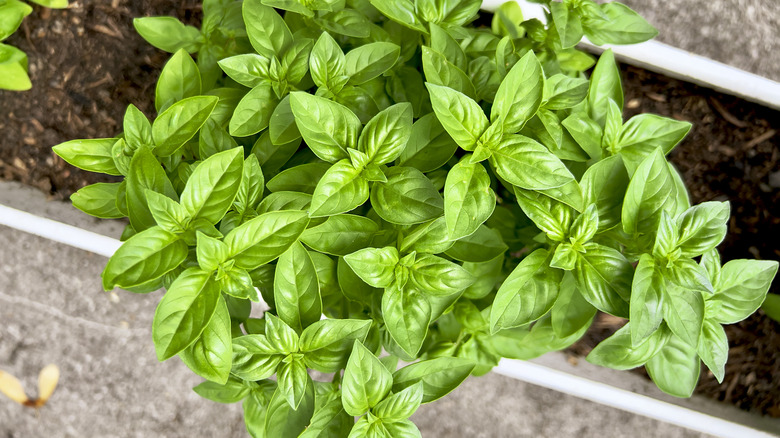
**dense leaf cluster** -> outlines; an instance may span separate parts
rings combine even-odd
[[[129,218],[122,245],[105,268],[102,285],[142,293],[167,288],[154,316],[153,339],[160,361],[176,356],[207,381],[195,389],[206,398],[227,403],[243,401],[247,428],[254,437],[412,437],[420,434],[409,418],[420,405],[444,396],[468,376],[487,373],[502,357],[526,359],[569,346],[587,330],[598,310],[630,320],[621,330],[594,349],[587,360],[620,370],[644,365],[662,390],[681,397],[690,395],[700,373],[700,359],[722,380],[728,347],[722,325],[739,321],[758,309],[777,270],[777,262],[740,260],[721,265],[715,248],[725,236],[729,204],[713,201],[692,207],[679,175],[664,157],[688,132],[691,124],[648,114],[622,119],[623,95],[614,56],[607,50],[586,78],[595,60],[573,47],[585,35],[597,43],[633,43],[652,38],[656,30],[619,2],[599,5],[590,0],[545,1],[548,23],[524,19],[516,3],[505,4],[493,16],[491,28],[467,26],[478,14],[479,0],[244,0],[207,0],[202,31],[166,17],[138,19],[135,28],[154,45],[175,53],[162,72],[156,91],[157,117],[152,123],[133,105],[126,112],[123,135],[115,139],[75,140],[54,148],[69,163],[91,171],[124,176],[122,183],[88,185],[73,196],[73,204],[94,217]],[[254,317],[261,302],[268,306],[260,319]]]
[[[26,54],[17,48],[9,45],[0,43],[0,89],[20,91],[29,90],[32,86],[28,73],[28,59]],[[19,28],[24,18],[32,12],[32,7],[20,0],[0,0],[0,41],[7,39]],[[51,8],[66,8],[69,0],[28,0],[34,3]]]

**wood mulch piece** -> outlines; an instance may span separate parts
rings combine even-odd
[[[151,47],[136,34],[132,26],[133,16],[172,15],[196,26],[200,18],[200,0],[76,0],[68,10],[48,10],[37,6],[18,33],[6,41],[28,52],[34,89],[25,93],[0,92],[0,178],[35,186],[61,200],[85,185],[111,178],[82,171],[69,166],[50,151],[52,146],[71,139],[111,137],[121,131],[121,121],[127,105],[131,102],[152,116],[154,87],[160,70],[169,55]],[[737,258],[780,259],[780,239],[774,238],[780,219],[780,113],[741,100],[636,68],[622,66],[628,116],[648,111],[694,123],[693,131],[671,155],[671,159],[681,171],[695,203],[711,200],[731,200],[732,212],[729,235],[720,248],[724,261]],[[741,408],[780,417],[780,325],[759,313],[744,321],[726,328],[731,347],[724,383],[720,385],[705,371],[696,392],[737,405]],[[614,332],[623,322],[603,315],[584,338],[568,351],[585,356],[594,345]],[[772,291],[780,293],[780,282],[775,282]]]

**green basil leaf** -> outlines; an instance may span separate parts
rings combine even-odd
[[[218,62],[219,66],[231,79],[244,86],[251,88],[257,87],[262,84],[266,84],[270,82],[269,70],[271,61],[269,57],[252,53],[250,54],[244,54],[233,56],[223,59]]]
[[[474,233],[455,241],[451,248],[446,251],[446,255],[456,260],[466,262],[485,262],[493,259],[504,253],[508,248],[497,230],[481,225]]]
[[[274,393],[269,402],[265,419],[265,437],[292,438],[298,437],[304,430],[313,416],[315,405],[314,384],[307,384],[297,409],[293,409],[289,404],[283,391],[278,388]]]
[[[357,85],[367,82],[381,75],[391,68],[398,60],[400,53],[400,47],[395,44],[387,42],[376,42],[360,46],[349,51],[345,56],[345,74],[350,77],[350,83]]]
[[[560,110],[574,107],[584,100],[587,96],[589,83],[587,79],[570,77],[563,74],[555,74],[545,80],[544,100],[543,107],[549,110]]]
[[[153,142],[151,130],[151,124],[144,114],[138,108],[131,104],[127,108],[123,121],[124,138],[128,144],[136,146],[143,145],[152,146]]]
[[[676,397],[687,398],[691,396],[698,382],[701,369],[700,361],[695,350],[677,337],[672,335],[667,343],[661,351],[650,359],[645,365],[646,370],[655,384],[663,391]]]
[[[602,366],[619,370],[627,370],[643,365],[662,350],[671,336],[671,332],[664,326],[636,347],[632,345],[630,330],[630,322],[614,334],[597,345],[586,357],[587,361],[596,365]]]
[[[154,154],[164,158],[173,154],[195,135],[208,119],[215,108],[219,99],[213,96],[197,96],[186,98],[174,103],[159,115],[155,120],[152,127],[152,135],[155,145]]]
[[[445,30],[441,27],[433,23],[430,23],[430,32],[431,36],[430,41],[431,48],[442,55],[453,64],[462,70],[466,71],[468,63],[468,59],[465,53],[456,40]]]
[[[322,313],[322,304],[316,270],[310,256],[301,243],[295,241],[289,249],[280,256],[276,266],[274,285],[274,301],[279,318],[299,333],[306,327],[315,322],[320,320]]]
[[[698,355],[720,383],[722,383],[725,373],[725,365],[728,359],[729,343],[725,332],[723,328],[719,323],[709,320],[705,320],[702,325],[698,348]]]
[[[304,354],[304,360],[308,366],[321,372],[337,372],[344,367],[355,340],[364,341],[371,326],[371,320],[340,319],[317,321],[304,330],[300,339],[300,349]]]
[[[122,245],[109,260],[102,274],[103,288],[108,291],[115,287],[130,288],[161,277],[176,268],[187,258],[187,244],[177,236],[158,227],[153,227],[134,235],[126,241]]]
[[[715,286],[715,293],[707,305],[712,305],[714,311],[709,317],[720,324],[732,324],[743,320],[756,311],[764,300],[768,290],[778,270],[778,262],[763,260],[731,260],[723,266],[719,276],[719,280]]]
[[[471,99],[476,99],[477,94],[474,86],[466,72],[448,60],[445,55],[437,51],[426,46],[422,46],[422,61],[425,77],[428,83],[446,87],[463,94]]]
[[[500,119],[503,126],[503,132],[512,134],[520,131],[527,121],[531,119],[541,105],[544,89],[544,74],[540,63],[533,51],[528,51],[512,68],[499,86],[491,112],[491,123],[497,123]]]
[[[284,356],[269,341],[265,335],[252,334],[237,337],[233,339],[233,350],[232,373],[244,380],[253,381],[261,380],[269,377],[275,373]]]
[[[295,92],[290,95],[290,104],[299,130],[305,142],[318,157],[325,161],[333,163],[343,159],[348,158],[347,149],[356,147],[358,143],[358,136],[361,129],[361,123],[357,116],[345,106],[327,99],[303,92]]]
[[[434,113],[429,113],[420,118],[413,124],[408,143],[404,146],[398,161],[401,166],[413,167],[423,172],[430,172],[443,166],[454,154],[458,146],[444,129]]]
[[[577,13],[570,10],[568,4],[555,2],[549,5],[553,21],[554,28],[559,36],[562,48],[569,48],[574,46],[579,43],[583,36],[583,31],[581,21]]]
[[[265,197],[256,210],[258,215],[273,211],[290,210],[307,210],[311,200],[311,196],[305,193],[285,191],[271,193]]]
[[[297,85],[302,81],[308,72],[310,55],[313,44],[312,39],[302,38],[294,41],[294,43],[284,54],[281,60],[282,69],[286,71],[285,79],[290,84]]]
[[[549,239],[556,241],[563,241],[569,229],[572,222],[572,212],[568,207],[551,199],[537,192],[515,188],[514,192],[516,196],[518,204],[526,215],[533,221],[536,226],[546,234]]]
[[[396,371],[393,375],[393,391],[398,392],[419,382],[423,382],[423,396],[422,403],[428,403],[436,400],[446,395],[459,386],[471,373],[475,366],[473,362],[467,359],[448,357],[439,357],[410,364]]]
[[[229,404],[236,403],[244,399],[249,395],[250,389],[243,381],[234,377],[230,377],[224,384],[221,384],[210,381],[206,381],[194,387],[193,390],[202,397],[215,402]]]
[[[578,286],[585,299],[601,311],[620,317],[627,317],[629,313],[628,301],[630,297],[630,290],[633,273],[633,269],[629,261],[618,251],[609,247],[592,243],[584,245],[586,252],[579,255],[574,272],[577,279]]]
[[[130,221],[136,231],[144,230],[155,225],[154,219],[149,209],[145,194],[147,190],[157,192],[176,200],[178,196],[164,170],[159,162],[146,147],[141,147],[135,152],[131,161],[126,181],[127,186],[126,191],[127,203]]]
[[[375,355],[356,339],[345,370],[342,385],[342,401],[345,410],[349,415],[356,416],[362,415],[378,404],[389,392],[393,383],[393,377]]]
[[[418,382],[398,392],[387,397],[374,407],[371,412],[379,418],[385,421],[395,422],[405,420],[412,416],[419,407],[422,402],[424,393],[422,382]]]
[[[411,134],[413,118],[412,106],[407,103],[399,103],[380,112],[368,122],[361,133],[357,147],[368,156],[370,162],[378,165],[390,163],[399,157]]]
[[[427,32],[419,17],[417,16],[414,2],[411,0],[400,0],[393,2],[387,2],[379,0],[369,0],[373,6],[385,16],[397,23],[420,32]]]
[[[643,42],[652,39],[658,34],[657,30],[638,14],[623,4],[614,2],[599,5],[606,19],[584,19],[583,28],[585,35],[596,45],[610,44],[633,44]]]
[[[220,295],[214,314],[198,340],[178,354],[181,359],[193,372],[206,379],[221,384],[228,383],[232,362],[233,353],[232,348],[231,326],[230,315],[225,301]]]
[[[338,44],[328,32],[323,32],[318,39],[312,50],[310,60],[310,68],[312,79],[319,88],[327,88],[338,91],[336,84],[338,78],[344,76],[345,66],[345,57],[340,46]]]
[[[183,273],[175,280],[161,300],[156,310],[152,327],[152,334],[158,359],[162,361],[175,355],[189,346],[198,339],[214,315],[220,296],[219,287],[209,272],[194,268],[190,268]]]
[[[238,147],[237,143],[233,137],[229,135],[225,129],[218,123],[212,117],[205,123],[201,129],[198,142],[198,155],[200,159],[204,160],[212,155]]]
[[[108,139],[94,139],[74,140],[62,143],[52,148],[55,153],[68,163],[78,168],[92,172],[103,173],[111,175],[122,175],[122,173],[118,170],[113,158],[112,149],[117,141],[116,137]]]
[[[449,240],[444,217],[440,217],[431,221],[420,224],[414,227],[406,234],[403,237],[400,244],[399,250],[404,253],[415,251],[420,254],[438,254],[446,251],[453,246],[454,242]]]
[[[692,125],[688,122],[666,118],[652,114],[640,114],[630,119],[623,127],[616,145],[624,159],[630,174],[643,160],[656,149],[661,148],[666,155],[685,137],[690,130]]]
[[[701,255],[713,249],[723,241],[727,231],[727,224],[730,217],[730,207],[728,202],[705,202],[689,209],[676,219],[679,230],[679,239],[677,243],[682,252],[682,257],[693,257]]]
[[[232,136],[239,137],[244,137],[256,134],[268,127],[270,122],[271,117],[279,102],[278,98],[270,85],[264,84],[260,84],[249,91],[238,103],[230,120],[229,131]]]
[[[527,324],[540,318],[551,309],[559,293],[559,285],[563,276],[562,271],[548,268],[549,252],[543,249],[538,249],[523,259],[502,284],[498,291],[490,313],[490,324],[491,332],[495,333],[500,329],[512,328]]]
[[[654,153],[647,157],[637,169],[631,179],[624,200],[622,210],[622,225],[625,232],[631,235],[636,235],[641,233],[648,234],[655,232],[659,223],[661,211],[665,211],[673,215],[677,204],[675,196],[676,190],[671,172],[662,151],[658,148]]]
[[[200,31],[196,28],[192,26],[186,26],[174,17],[164,16],[157,17],[142,17],[133,19],[133,25],[136,31],[148,42],[155,47],[162,50],[170,53],[174,53],[180,49],[183,49],[190,53],[198,51],[202,44],[202,37]]]
[[[237,212],[243,215],[249,211],[255,209],[263,195],[265,179],[260,165],[255,155],[251,155],[244,160],[242,175],[237,194],[233,202],[233,206]]]
[[[496,204],[496,195],[490,187],[490,177],[484,167],[480,163],[473,164],[464,158],[449,171],[444,190],[444,214],[447,225],[447,232],[451,240],[456,240],[474,233],[492,214]]]
[[[434,296],[442,296],[451,295],[462,291],[474,283],[475,279],[462,266],[437,256],[431,255],[418,256],[410,269],[410,281],[422,291]]]
[[[648,254],[642,254],[632,281],[630,305],[631,337],[632,345],[637,346],[657,330],[663,319],[663,296],[665,288],[664,279],[652,256]]]
[[[263,214],[244,223],[227,234],[224,239],[230,250],[230,256],[235,262],[236,266],[246,269],[254,269],[277,258],[296,242],[308,224],[309,220],[305,212],[299,211],[276,211]]]
[[[704,318],[704,300],[700,291],[682,288],[671,282],[667,282],[663,302],[663,311],[664,319],[671,330],[678,337],[694,348],[697,348]]]
[[[431,103],[437,118],[446,131],[459,146],[468,151],[473,151],[482,135],[489,128],[489,122],[481,107],[469,97],[450,88],[426,82],[431,98]]]
[[[92,216],[105,219],[112,219],[121,218],[125,216],[116,206],[117,197],[119,196],[119,190],[123,188],[119,183],[97,183],[82,188],[72,195],[71,199],[73,206],[86,213]]]
[[[347,212],[356,208],[364,203],[369,197],[368,181],[363,177],[360,169],[356,169],[347,159],[338,162],[329,169],[318,182],[313,194],[309,213],[311,217],[318,217],[331,216]]]
[[[292,192],[299,192],[311,195],[315,190],[319,182],[331,167],[327,163],[317,162],[313,162],[291,167],[281,172],[269,180],[266,185],[269,191],[274,192],[279,192],[283,191]]]
[[[302,360],[292,358],[289,362],[287,359],[279,366],[277,374],[278,390],[285,398],[287,402],[292,409],[297,409],[305,396],[307,388],[313,385],[311,378],[308,374],[306,366]]]
[[[387,183],[374,183],[371,192],[371,204],[378,215],[388,222],[400,225],[412,225],[428,221],[442,215],[444,211],[444,202],[441,196],[432,183],[423,173],[414,168],[395,166],[386,171]]]
[[[608,49],[600,55],[599,60],[595,67],[591,76],[588,97],[588,105],[591,118],[600,125],[604,126],[608,109],[608,103],[610,99],[617,103],[619,110],[623,108],[624,97],[620,78],[620,74],[612,50]]]
[[[158,113],[163,111],[169,107],[174,103],[183,99],[200,95],[202,91],[201,78],[200,72],[197,65],[188,53],[183,49],[178,49],[166,64],[163,69],[158,80],[155,91],[155,107]],[[148,141],[140,144],[150,144]],[[128,142],[133,143],[128,137]]]
[[[340,257],[337,266],[337,276],[339,285],[344,296],[350,300],[365,304],[371,304],[374,300],[380,290],[370,286],[361,279],[352,269],[342,256]]]
[[[599,215],[599,232],[610,229],[620,224],[623,201],[629,183],[629,178],[620,156],[611,156],[596,163],[587,170],[580,181],[586,204],[596,204]]]
[[[298,438],[323,438],[331,436],[346,436],[354,425],[354,418],[350,416],[344,411],[340,398],[336,398],[316,407],[311,422]],[[319,393],[314,400],[319,404]]]
[[[273,8],[263,5],[260,0],[248,0],[243,3],[243,9],[242,9],[247,35],[252,46],[257,52],[268,57],[271,57],[276,55],[281,56],[293,42],[293,37],[287,25],[282,18]]]
[[[560,286],[560,292],[550,313],[550,322],[553,333],[558,339],[565,339],[574,336],[580,331],[589,327],[597,311],[582,295],[578,290],[574,274],[568,273],[563,276]]]
[[[301,134],[297,126],[290,102],[290,95],[288,94],[278,104],[271,115],[268,132],[269,132],[271,142],[275,145],[284,145],[295,141],[301,139]]]
[[[503,140],[492,150],[490,162],[499,176],[511,184],[529,190],[541,190],[561,187],[576,180],[566,166],[553,154],[546,148],[537,142],[527,137],[509,134],[504,136]]]
[[[502,274],[504,262],[504,256],[503,254],[493,259],[485,262],[474,263],[469,262],[463,263],[463,268],[470,273],[475,280],[473,284],[464,290],[463,297],[471,299],[480,299],[485,297],[495,290],[497,286],[502,279]]]
[[[301,236],[301,241],[314,250],[331,255],[344,256],[369,246],[375,234],[379,233],[379,226],[372,220],[363,216],[344,214],[327,217],[326,221],[319,225],[307,229]]]
[[[404,352],[411,357],[416,357],[426,337],[431,319],[431,305],[424,293],[408,288],[401,288],[394,284],[385,289],[381,302],[382,313],[387,330],[393,339]],[[378,401],[382,399],[384,394]]]
[[[231,206],[237,194],[242,180],[243,164],[243,148],[237,148],[215,154],[203,161],[192,173],[181,195],[181,204],[193,219],[202,218],[213,224],[219,222]]]
[[[380,288],[388,288],[395,279],[395,269],[399,262],[399,254],[397,249],[393,247],[386,247],[384,248],[365,248],[345,256],[344,260],[356,275],[360,277],[365,283],[373,287]]]
[[[350,9],[343,9],[323,15],[315,21],[324,29],[329,32],[354,38],[366,38],[370,36],[370,30],[371,24],[365,16],[356,10]]]

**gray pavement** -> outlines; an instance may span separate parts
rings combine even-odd
[[[659,30],[657,40],[671,45],[780,82],[780,0],[619,0],[638,12]]]
[[[62,374],[59,386],[48,404],[37,413],[0,396],[0,437],[172,437],[247,437],[238,405],[219,405],[199,398],[190,388],[201,380],[175,359],[161,364],[155,358],[150,333],[152,314],[161,294],[137,295],[121,291],[104,293],[98,280],[106,259],[91,254],[0,226],[0,368],[22,379],[33,396],[39,369],[52,362],[60,367]],[[413,417],[426,437],[698,437],[703,435],[494,374],[470,379],[451,395],[424,407]],[[0,203],[112,235],[119,229],[115,224],[96,225],[92,219],[75,214],[68,204],[45,201],[39,191],[0,181]],[[601,378],[623,387],[645,392],[650,385],[636,376],[599,370],[583,362],[575,368],[595,378]],[[573,368],[559,356],[542,359],[556,363],[558,368]]]

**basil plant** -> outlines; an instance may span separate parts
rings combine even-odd
[[[0,90],[28,91],[32,86],[28,73],[28,59],[26,54],[17,48],[10,45],[0,43]],[[24,18],[32,12],[32,7],[21,0],[0,0],[0,42],[8,38],[18,30]],[[66,8],[69,0],[29,0],[30,2],[51,8]]]
[[[730,204],[710,201],[693,207],[677,170],[664,158],[688,133],[691,124],[646,113],[624,120],[620,74],[610,50],[596,60],[574,47],[584,34],[593,42],[627,44],[652,39],[656,30],[622,3],[597,4],[590,0],[540,1],[547,9],[547,21],[525,20],[517,3],[507,3],[494,13],[490,27],[470,25],[481,7],[477,0],[206,0],[203,30],[188,27],[169,17],[136,20],[137,29],[156,46],[175,52],[161,73],[155,97],[158,116],[152,121],[131,104],[124,118],[124,133],[116,138],[69,141],[53,148],[60,157],[81,169],[124,177],[121,182],[89,185],[71,196],[76,207],[97,218],[129,218],[121,246],[102,272],[103,286],[142,294],[165,288],[151,330],[159,361],[177,357],[204,380],[194,391],[222,404],[243,402],[247,431],[254,437],[413,437],[421,434],[409,419],[419,406],[445,396],[470,375],[486,374],[502,358],[528,359],[569,346],[584,334],[599,311],[626,319],[626,325],[587,355],[590,362],[620,370],[644,366],[662,391],[685,398],[694,391],[702,362],[721,380],[729,346],[722,325],[738,322],[759,309],[779,265],[773,261],[734,260],[722,266],[716,248],[726,234]]]

